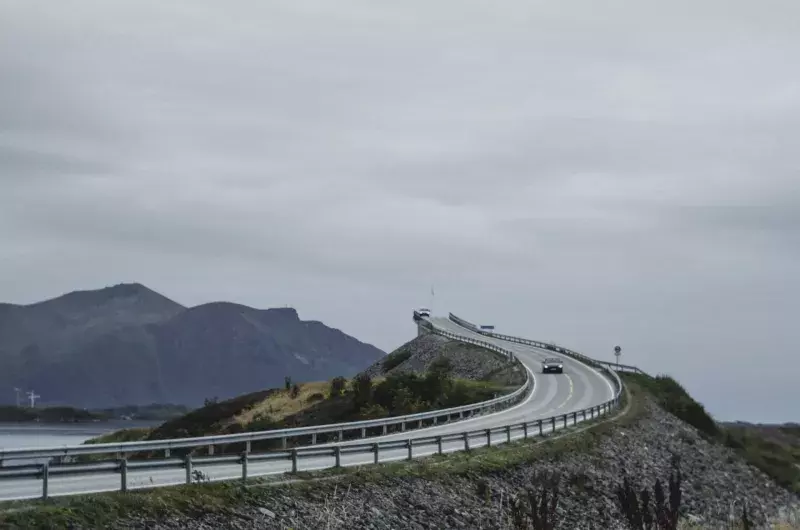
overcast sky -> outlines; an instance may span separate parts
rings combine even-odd
[[[615,343],[623,347],[622,361],[675,376],[721,420],[800,421],[800,325],[800,31],[800,2],[787,1],[620,1],[592,2],[356,1],[0,0],[0,300],[25,304],[69,291],[138,281],[186,305],[226,299],[260,307],[295,306],[303,319],[318,319],[388,351],[413,337],[412,308],[430,304],[431,283],[435,285],[434,311],[497,325],[498,331],[555,342],[610,360]]]

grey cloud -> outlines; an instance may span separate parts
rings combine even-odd
[[[409,309],[429,302],[430,283],[437,285],[433,308],[497,323],[498,329],[556,341],[604,356],[619,341],[632,363],[677,374],[717,415],[737,417],[738,385],[747,384],[753,405],[739,417],[753,420],[767,406],[781,419],[794,419],[797,387],[783,374],[748,379],[753,353],[789,373],[798,365],[791,353],[800,338],[788,316],[797,313],[798,160],[794,140],[800,130],[800,77],[794,65],[800,44],[794,25],[800,13],[797,2],[680,1],[658,6],[614,0],[604,10],[546,2],[507,2],[501,6],[472,1],[383,5],[365,1],[268,3],[249,1],[108,2],[81,0],[61,9],[36,1],[0,1],[0,300],[28,302],[69,290],[139,280],[187,304],[225,297],[259,306],[295,304],[305,318],[318,318],[390,350],[411,336]]]

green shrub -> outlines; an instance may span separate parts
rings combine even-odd
[[[387,373],[401,364],[410,358],[413,353],[409,350],[405,351],[400,351],[390,355],[385,358],[382,364],[382,370],[384,374]]]
[[[346,378],[339,376],[332,379],[330,387],[330,393],[331,397],[339,396],[345,391],[346,385]]]
[[[735,450],[740,457],[769,476],[780,485],[795,492],[800,493],[800,451],[798,447],[793,448],[770,440],[756,430],[749,431],[746,427],[732,426],[723,427],[716,423],[701,404],[694,400],[680,384],[669,376],[661,375],[655,377],[639,374],[624,374],[626,381],[634,383],[649,393],[663,409],[698,429],[707,440],[723,444],[728,447]],[[796,432],[793,425],[780,431],[784,433]]]
[[[659,375],[653,378],[645,375],[637,374],[626,374],[626,379],[631,380],[637,383],[650,393],[661,407],[699,430],[707,439],[718,439],[722,432],[712,417],[708,414],[703,405],[694,400],[682,386],[672,377],[665,375]]]
[[[353,396],[355,408],[361,410],[369,406],[372,401],[373,387],[371,378],[366,374],[359,374],[353,382],[353,389],[354,393]]]

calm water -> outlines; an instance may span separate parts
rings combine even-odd
[[[0,449],[8,449],[78,445],[91,438],[125,428],[152,426],[157,425],[161,422],[125,421],[103,422],[80,424],[9,423],[0,423]],[[19,465],[24,461],[17,461]]]

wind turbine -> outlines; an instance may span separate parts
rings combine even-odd
[[[28,392],[27,393],[28,397],[30,401],[30,406],[31,408],[35,408],[35,400],[41,397],[41,396],[37,394],[32,390]]]

